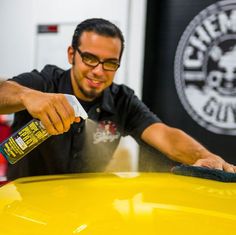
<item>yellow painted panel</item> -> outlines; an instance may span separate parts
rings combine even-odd
[[[116,173],[112,174],[79,174],[22,178],[0,188],[0,235],[55,235],[80,234],[84,235],[127,234],[165,235],[199,234],[204,235],[235,234],[236,224],[236,183],[225,183],[208,180],[162,173]]]

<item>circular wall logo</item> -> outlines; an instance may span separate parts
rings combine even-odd
[[[175,58],[175,81],[177,89],[181,102],[188,113],[197,123],[212,132],[220,134],[232,135],[236,135],[236,1],[228,0],[226,1],[220,1],[208,7],[199,13],[189,24],[180,39]]]

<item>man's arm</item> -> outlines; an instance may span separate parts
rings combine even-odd
[[[157,149],[161,151],[173,160],[186,164],[198,166],[203,166],[216,169],[224,170],[228,172],[236,172],[236,167],[226,162],[220,157],[212,153],[205,148],[199,143],[191,137],[182,131],[178,129],[170,127],[162,123],[157,123],[150,126],[144,130],[141,137],[143,141]]]
[[[1,81],[0,86],[0,114],[8,114],[20,111],[25,109],[24,105],[23,105],[21,96],[26,93],[29,88],[24,87],[14,82],[6,81]]]
[[[60,134],[69,130],[70,126],[75,120],[75,115],[73,109],[63,94],[59,94],[45,93],[22,86],[15,82],[11,81],[5,81],[0,83],[0,114],[7,114],[17,112],[25,109],[35,118],[39,119],[50,134],[55,135]]]

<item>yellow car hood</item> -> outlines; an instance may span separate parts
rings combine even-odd
[[[72,235],[76,234],[89,235],[139,234],[154,235],[173,234],[177,235],[188,234],[192,235],[199,234],[204,235],[235,234],[236,224],[236,183],[226,183],[164,173],[121,173],[107,174],[79,174],[22,178],[0,187],[0,235],[7,235],[57,235]]]

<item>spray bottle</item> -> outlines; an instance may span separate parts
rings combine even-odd
[[[0,144],[0,155],[2,155],[12,164],[14,164],[22,158],[36,147],[47,139],[51,136],[45,129],[40,121],[41,120],[33,119],[15,133],[14,133],[7,139]],[[82,117],[85,121],[88,117],[88,115],[75,96],[71,95],[65,94],[66,97],[73,108],[75,113],[75,117]]]

